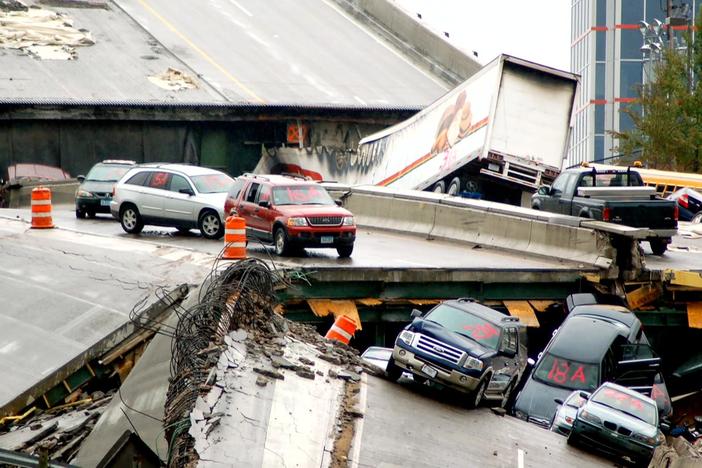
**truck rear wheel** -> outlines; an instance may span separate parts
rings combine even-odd
[[[458,177],[454,177],[451,181],[448,187],[447,192],[448,195],[456,196],[460,193],[461,187],[461,182],[459,178]]]
[[[465,189],[468,192],[476,193],[480,193],[481,191],[481,187],[480,182],[477,178],[473,177],[466,178]]]
[[[445,193],[445,183],[442,179],[433,185],[431,191],[435,193]]]
[[[669,241],[668,239],[650,239],[649,242],[652,252],[655,255],[661,256],[666,252]]]
[[[395,381],[399,380],[402,375],[402,369],[396,365],[393,358],[391,357],[388,362],[386,369],[387,376],[390,380]]]

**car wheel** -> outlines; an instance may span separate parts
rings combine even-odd
[[[386,369],[386,372],[389,379],[393,381],[398,381],[402,375],[403,371],[400,367],[396,365],[393,358],[391,357],[388,362]]]
[[[94,219],[96,216],[96,212],[93,210],[88,210],[87,213],[88,218]]]
[[[514,382],[510,382],[510,383],[507,387],[500,402],[500,408],[506,409],[514,386]]]
[[[84,219],[86,216],[86,215],[85,211],[79,210],[81,209],[76,209],[75,214],[76,212],[76,218],[80,219]]]
[[[665,252],[667,250],[668,244],[665,239],[653,239],[649,241],[649,242],[653,255],[662,256]]]
[[[691,222],[694,223],[701,223],[702,221],[702,212],[699,213],[698,213],[692,218]]]
[[[343,258],[347,258],[351,256],[354,247],[352,243],[351,245],[339,246],[336,248],[339,257]]]
[[[469,398],[468,405],[471,408],[477,408],[482,401],[487,384],[487,379],[485,378],[481,380],[478,386],[474,391],[469,394]]]
[[[442,179],[434,184],[431,190],[432,192],[437,193],[445,193],[445,183]]]
[[[190,232],[190,228],[185,227],[181,226],[182,227],[176,227],[179,233],[184,234],[189,234]]]
[[[287,234],[282,226],[275,229],[274,237],[274,241],[275,253],[280,256],[285,256],[289,254],[290,250]]]
[[[461,186],[461,182],[459,178],[458,177],[454,177],[451,181],[448,187],[447,192],[448,195],[456,196],[459,194]]]
[[[125,232],[132,234],[137,234],[141,232],[144,226],[142,218],[138,210],[135,206],[131,205],[126,205],[121,209],[120,214],[120,222],[122,227]]]
[[[224,226],[220,219],[218,214],[209,210],[202,213],[198,221],[198,228],[206,239],[220,239],[224,234]]]

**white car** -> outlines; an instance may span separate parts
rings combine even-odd
[[[580,391],[574,391],[563,401],[557,399],[555,400],[559,405],[550,426],[550,430],[566,436],[568,436],[571,431],[573,423],[575,419],[577,411],[587,400],[581,394],[589,395],[589,393]]]
[[[228,191],[234,180],[226,174],[216,170],[202,167],[179,164],[141,164],[130,169],[115,186],[110,208],[112,216],[119,220],[125,232],[132,234],[140,233],[145,225],[152,225],[174,227],[183,232],[195,228],[199,229],[204,237],[210,239],[218,239],[223,236],[225,215],[223,210]]]

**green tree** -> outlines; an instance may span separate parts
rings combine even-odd
[[[637,88],[638,97],[636,102],[625,107],[621,110],[630,116],[634,124],[634,129],[624,132],[611,132],[619,143],[617,149],[621,154],[634,156],[624,157],[626,163],[630,159],[640,159],[652,168],[665,169],[686,172],[697,172],[702,170],[702,126],[702,41],[696,41],[689,53],[666,47],[662,54],[662,59],[654,67],[653,74],[655,79]],[[696,27],[696,31],[702,31],[702,15],[699,15]],[[686,35],[685,40],[690,43],[690,36]]]

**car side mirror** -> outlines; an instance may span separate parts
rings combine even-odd
[[[269,208],[270,206],[270,202],[266,200],[260,200],[258,204],[259,206],[265,208]]]
[[[551,186],[547,185],[544,185],[540,186],[537,193],[540,195],[549,195],[551,192]]]
[[[77,179],[79,183],[83,183],[85,179],[85,176],[83,175],[79,175],[75,178]]]
[[[527,365],[533,367],[535,365],[536,361],[534,359],[530,358],[528,358],[527,361]]]
[[[664,434],[668,434],[670,432],[671,428],[671,424],[667,421],[661,421],[659,427],[660,425],[660,429]]]
[[[579,392],[579,396],[584,399],[587,400],[589,399],[590,394],[586,392]]]
[[[334,201],[337,206],[341,207],[343,203],[341,200],[337,199],[334,200]]]
[[[555,398],[554,401],[556,403],[560,405],[563,405],[564,401],[563,400],[559,398]]]
[[[411,313],[411,318],[414,319],[421,318],[423,314],[422,313],[422,312],[416,309],[413,309]]]
[[[194,191],[192,189],[188,188],[184,188],[179,190],[179,193],[186,194],[190,196],[192,196],[194,195]]]
[[[501,354],[506,357],[511,358],[515,357],[516,355],[517,354],[515,350],[511,350],[506,349],[502,350],[501,349]]]

